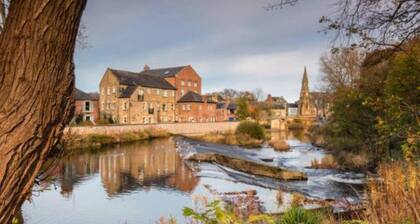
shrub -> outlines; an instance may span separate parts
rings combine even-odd
[[[288,129],[304,129],[305,127],[301,120],[297,119],[294,119],[292,122],[288,123]]]
[[[250,137],[255,139],[264,140],[265,138],[265,132],[263,127],[257,123],[256,122],[248,121],[241,121],[236,130],[236,134],[242,134],[250,136]]]
[[[315,159],[311,161],[311,167],[317,169],[338,169],[339,167],[339,166],[335,159],[332,155],[327,155],[319,161],[316,159]]]
[[[322,214],[318,212],[311,211],[296,207],[292,207],[292,208],[286,211],[280,218],[278,222],[280,224],[318,224],[322,223],[324,218]]]
[[[289,151],[290,147],[284,140],[280,140],[276,141],[271,141],[270,144],[276,151],[281,151],[286,152],[284,151]]]

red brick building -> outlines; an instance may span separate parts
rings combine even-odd
[[[76,88],[75,91],[74,98],[75,96],[75,116],[73,120],[74,122],[78,123],[84,121],[91,121],[94,123],[99,120],[99,94],[97,93],[87,93],[80,90]]]
[[[221,102],[217,103],[216,108],[216,121],[232,121],[236,120],[236,114],[237,106],[235,103],[231,102],[227,101],[229,102]]]
[[[145,74],[162,77],[177,89],[176,100],[179,100],[183,96],[190,91],[194,92],[198,94],[203,94],[201,93],[202,83],[201,78],[198,74],[192,67],[191,65],[174,67],[165,68],[151,69],[148,65],[144,65],[144,70],[139,74]]]
[[[212,101],[210,97],[204,97],[197,93],[192,91],[189,91],[177,101],[177,109],[176,122],[216,122],[216,102]]]

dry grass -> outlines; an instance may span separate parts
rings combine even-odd
[[[214,133],[209,133],[204,135],[191,137],[194,139],[200,141],[211,143],[221,144],[232,145],[236,145],[246,147],[258,147],[262,144],[263,140],[260,140],[252,138],[247,135],[243,134],[237,134],[233,132],[223,132],[225,133],[217,132],[212,132]]]
[[[290,146],[283,140],[278,140],[276,141],[270,141],[270,146],[271,146],[277,151],[285,152],[290,150]]]
[[[291,203],[292,207],[297,207],[303,205],[305,201],[305,196],[304,196],[301,194],[297,192],[293,192],[292,195],[292,201]]]
[[[315,169],[338,169],[339,167],[338,163],[332,155],[326,155],[326,156],[319,161],[320,160],[315,159],[311,161],[311,167]]]
[[[278,191],[276,194],[276,199],[277,203],[279,206],[283,204],[283,199],[284,195],[283,191],[279,190]]]
[[[380,165],[378,172],[380,176],[380,180],[371,180],[368,184],[368,205],[365,218],[368,222],[373,224],[386,223],[405,223],[409,224],[420,223],[420,167],[416,164],[399,162],[397,163]]]
[[[73,134],[70,132],[65,135],[62,143],[65,149],[69,150],[82,149],[98,149],[102,147],[102,146],[119,143],[124,143],[137,141],[146,140],[157,138],[170,137],[169,133],[164,130],[156,129],[147,129],[143,131],[121,133],[121,134],[112,134],[107,135],[103,134],[97,134],[81,135]]]

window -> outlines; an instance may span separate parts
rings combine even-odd
[[[123,119],[123,123],[127,123],[127,116],[124,116]]]
[[[128,103],[126,102],[124,102],[123,106],[123,110],[128,110]]]
[[[147,122],[152,123],[153,122],[153,118],[151,117],[149,117],[149,121]]]
[[[167,111],[167,109],[166,104],[162,104],[162,111]]]
[[[184,80],[181,80],[181,86],[184,86],[185,85]]]
[[[112,89],[112,93],[116,93],[116,88],[114,86]]]
[[[191,84],[191,81],[188,81],[188,85],[190,88]]]
[[[110,95],[111,93],[111,88],[109,86],[107,89],[107,95]]]
[[[138,96],[137,97],[139,102],[143,102],[144,100],[144,92],[141,88],[138,92]]]
[[[146,124],[147,122],[146,117],[143,117],[143,123]]]
[[[160,90],[158,88],[156,91],[156,95],[160,95]]]
[[[153,104],[151,103],[150,102],[148,112],[149,114],[153,114],[154,112]]]
[[[91,121],[92,120],[90,115],[86,115],[85,117],[85,121]]]
[[[86,112],[90,112],[91,110],[91,103],[89,101],[85,101],[84,110]]]
[[[163,96],[166,97],[168,97],[168,91],[166,90],[163,91]]]
[[[183,96],[185,92],[184,90],[181,90],[181,96]]]
[[[197,87],[198,85],[198,83],[196,82],[194,82],[194,87]]]
[[[182,105],[182,110],[185,111],[186,109],[186,105]]]
[[[101,95],[105,95],[105,89],[103,88],[101,88]]]
[[[143,109],[145,112],[148,108],[147,107],[147,103],[143,103]]]
[[[191,110],[191,105],[187,104],[187,109],[188,111]]]
[[[172,97],[176,96],[175,95],[175,91],[171,91],[172,93]]]

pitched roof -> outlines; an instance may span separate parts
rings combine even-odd
[[[138,87],[136,86],[129,86],[123,90],[120,95],[119,98],[129,98],[135,90]]]
[[[75,96],[74,94],[75,100],[95,100],[92,96],[87,93],[80,90],[76,88],[75,89]]]
[[[229,106],[228,104],[227,109],[232,110],[236,110],[237,108],[237,104],[235,103],[229,103]]]
[[[164,78],[147,74],[130,72],[121,70],[109,69],[117,78],[120,83],[124,85],[133,86],[140,86],[154,88],[175,90],[176,88],[169,83]]]
[[[90,95],[92,100],[99,100],[99,93],[97,92],[89,92],[88,94]]]
[[[181,103],[190,102],[199,102],[203,103],[204,102],[202,97],[201,95],[191,91],[188,92],[188,93],[181,97],[181,98],[177,101]]]
[[[172,67],[164,68],[152,69],[144,70],[139,74],[146,74],[161,77],[163,78],[172,77],[174,76],[184,68],[188,66],[178,66],[176,67]]]

